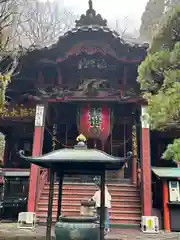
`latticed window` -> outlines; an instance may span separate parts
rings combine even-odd
[[[99,128],[101,127],[102,119],[102,109],[100,108],[91,108],[89,111],[89,121],[91,128]]]

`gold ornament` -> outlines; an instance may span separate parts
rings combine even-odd
[[[19,108],[18,106],[15,108],[10,109],[3,107],[5,108],[0,108],[0,117],[3,118],[10,118],[15,117],[19,118],[28,117],[34,117],[35,115],[35,108],[25,108],[22,104]]]
[[[5,138],[4,134],[0,133],[0,162],[2,166],[3,164],[4,158],[5,144]]]
[[[137,138],[136,127],[137,126],[133,125],[132,130],[132,148],[133,156],[137,157],[137,148],[138,150],[137,143]]]
[[[86,137],[82,134],[80,134],[76,139],[77,142],[86,142],[87,141]]]

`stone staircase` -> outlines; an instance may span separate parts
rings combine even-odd
[[[112,197],[112,208],[110,211],[110,220],[112,225],[119,226],[124,226],[126,225],[134,227],[138,227],[140,224],[141,211],[140,196],[140,192],[138,188],[127,181],[121,182],[115,182],[107,183],[108,188],[110,193]],[[65,215],[78,216],[80,213],[80,203],[82,199],[87,199],[91,198],[96,190],[96,186],[92,183],[83,183],[74,181],[72,182],[65,181],[63,185],[62,208],[62,214]],[[48,200],[49,186],[48,181],[45,185],[41,195],[40,200],[38,204],[37,216],[41,224],[42,223],[46,223],[47,219]],[[57,213],[58,197],[58,184],[59,183],[55,182],[54,189],[53,214],[53,222],[55,222]]]

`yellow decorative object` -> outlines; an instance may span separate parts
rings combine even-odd
[[[8,74],[4,74],[0,73],[0,80],[1,84],[0,91],[0,108],[2,109],[5,103],[5,92],[8,85],[11,80],[12,74],[11,72],[6,73]]]
[[[136,127],[137,126],[133,125],[132,130],[132,148],[133,156],[136,157],[137,157],[138,146],[137,145],[137,136]]]
[[[3,164],[4,158],[5,144],[5,138],[4,134],[0,133],[0,166],[4,165]]]
[[[82,134],[80,134],[76,139],[77,142],[86,142],[87,141],[86,137]]]
[[[52,147],[53,151],[56,150],[56,139],[57,127],[55,123],[53,126],[52,142]]]
[[[153,227],[153,223],[152,219],[148,219],[147,221],[147,225],[149,229],[152,229]]]
[[[55,138],[53,138],[52,145],[53,152],[56,148],[56,142]]]

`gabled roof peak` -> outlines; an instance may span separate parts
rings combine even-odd
[[[89,7],[86,12],[86,16],[85,14],[82,14],[79,20],[76,20],[76,27],[84,26],[88,25],[92,25],[107,26],[107,20],[102,18],[102,16],[100,14],[96,14],[96,12],[93,8],[93,4],[92,0],[88,0],[90,1],[88,3]]]

